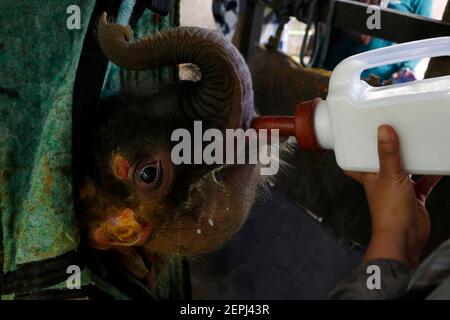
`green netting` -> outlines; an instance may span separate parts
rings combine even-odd
[[[0,20],[2,24],[0,31],[0,204],[2,239],[1,256],[4,273],[16,270],[18,265],[55,257],[78,248],[79,236],[73,208],[71,160],[71,114],[73,86],[85,34],[95,4],[95,0],[52,0],[30,1],[0,0]],[[138,73],[123,71],[111,66],[105,86],[105,92],[118,90],[125,82],[159,82],[169,80],[173,69],[169,69]],[[167,28],[175,23],[176,15],[160,19],[159,23],[154,24],[155,20],[151,12],[146,11],[136,27],[138,36]],[[175,261],[160,286],[161,297],[165,298],[171,294],[165,285],[176,279],[181,279],[180,261]],[[78,5],[81,10],[81,30],[67,30],[66,20],[70,16],[66,11],[70,5]],[[126,22],[135,0],[125,0],[122,5],[119,16],[119,22]]]

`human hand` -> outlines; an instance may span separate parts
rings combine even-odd
[[[405,68],[397,72],[392,75],[392,83],[396,84],[398,83],[402,83],[414,81],[416,80],[416,76],[414,72],[410,69],[409,68]]]
[[[387,125],[381,125],[378,131],[378,150],[380,166],[379,173],[346,172],[346,174],[359,182],[364,186],[371,214],[372,226],[372,237],[364,258],[365,261],[376,259],[394,259],[405,263],[412,267],[416,267],[419,263],[421,253],[428,240],[430,232],[430,221],[425,205],[428,196],[441,177],[429,176],[424,176],[416,182],[412,181],[409,174],[404,169],[400,154],[399,139],[393,128]]]

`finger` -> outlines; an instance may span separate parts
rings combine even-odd
[[[383,175],[389,176],[404,175],[404,170],[403,165],[401,160],[400,151],[399,141],[398,137],[393,128],[387,125],[381,125],[378,130],[378,149],[380,168],[380,174]]]
[[[442,178],[442,176],[423,176],[415,183],[414,187],[417,199],[425,203],[426,200],[433,189],[439,182]]]

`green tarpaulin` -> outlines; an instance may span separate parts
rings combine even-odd
[[[31,1],[0,0],[0,20],[2,24],[0,31],[0,206],[2,239],[1,244],[2,298],[14,298],[17,292],[6,291],[5,278],[12,282],[19,281],[19,275],[14,274],[18,268],[64,255],[78,249],[79,239],[72,196],[72,156],[71,151],[72,117],[72,97],[76,73],[85,35],[96,1],[90,0],[53,0]],[[120,70],[116,67],[109,67],[104,87],[104,94],[119,90],[123,83],[157,82],[169,80],[172,76],[171,69],[136,73]],[[136,37],[166,28],[175,23],[176,13],[156,20],[151,12],[147,9],[136,27]],[[159,292],[160,298],[174,297],[169,287],[181,279],[180,260],[170,267]],[[67,28],[66,22],[73,12],[67,13],[67,8],[73,5],[79,6],[81,15],[81,30]],[[124,0],[120,8],[118,22],[127,23],[135,1]],[[86,268],[83,273],[83,284],[96,284]],[[45,284],[56,289],[65,287],[65,282]]]

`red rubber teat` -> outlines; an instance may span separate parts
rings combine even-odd
[[[292,136],[296,137],[298,144],[304,148],[317,151],[321,151],[322,149],[317,141],[314,124],[314,115],[317,104],[321,101],[319,99],[312,100],[299,103],[296,108],[295,116],[266,116],[256,117],[252,122],[251,127],[256,130],[265,129],[269,130],[278,128],[280,136]]]

